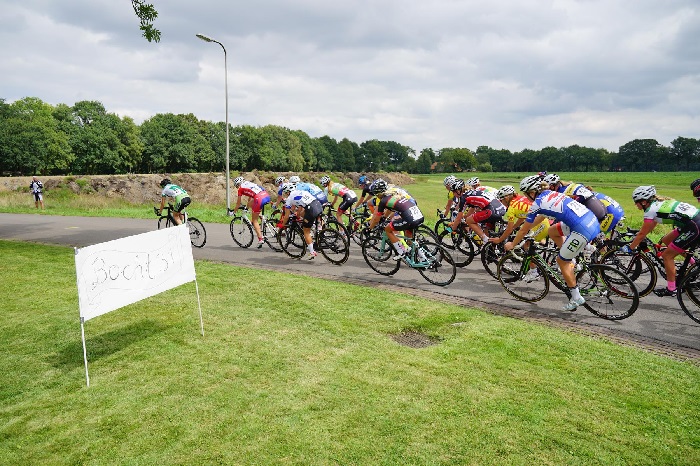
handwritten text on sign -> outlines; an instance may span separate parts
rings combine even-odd
[[[82,319],[87,320],[194,280],[195,272],[188,230],[185,225],[174,228],[169,228],[107,242],[76,250],[76,268],[80,313]]]

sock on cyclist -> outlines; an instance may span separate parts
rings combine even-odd
[[[400,241],[398,241],[392,244],[395,250],[399,255],[403,255],[405,252],[404,247],[403,249],[402,242]]]
[[[569,288],[571,292],[572,298],[572,299],[579,300],[582,298],[578,286],[577,286],[573,288]]]
[[[668,290],[673,291],[677,290],[676,289],[676,282],[674,281],[667,281],[667,286]]]
[[[309,254],[313,254],[314,252],[314,250],[313,243],[311,244],[307,244],[307,250]]]

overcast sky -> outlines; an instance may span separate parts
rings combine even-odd
[[[142,36],[130,0],[0,0],[0,97],[9,102],[31,95],[53,105],[88,100],[100,100],[109,112],[132,117],[138,124],[158,113],[190,113],[209,121],[225,121],[224,56],[221,46],[196,39],[200,32],[225,44],[228,60],[229,120],[232,125],[278,125],[304,131],[314,138],[326,135],[359,143],[372,139],[392,140],[416,149],[487,146],[515,151],[577,145],[613,150],[635,138],[652,138],[667,146],[678,136],[700,138],[700,17],[698,0],[490,0],[350,0],[346,1],[318,0],[151,0],[159,14],[155,24],[162,34],[160,43],[148,43]]]

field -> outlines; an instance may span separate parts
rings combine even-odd
[[[295,464],[304,465],[502,464],[700,465],[700,420],[696,404],[700,394],[700,367],[585,335],[395,293],[324,280],[200,261],[196,264],[206,335],[200,336],[195,289],[192,283],[91,320],[85,326],[92,386],[85,384],[72,248],[0,241],[0,254],[7,259],[0,268],[3,297],[2,345],[0,399],[0,464]],[[393,337],[415,331],[432,344],[422,348],[402,346]]]

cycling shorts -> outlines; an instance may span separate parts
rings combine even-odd
[[[175,207],[174,205],[174,209],[176,212],[180,212],[191,203],[191,198],[189,197],[184,197],[182,198],[177,200]]]
[[[355,193],[352,191],[347,192],[343,197],[343,201],[339,204],[338,211],[342,213],[346,211],[357,201],[357,197]]]
[[[255,213],[260,213],[264,205],[268,204],[270,201],[270,196],[265,190],[255,195],[253,199],[252,206],[252,211]]]

